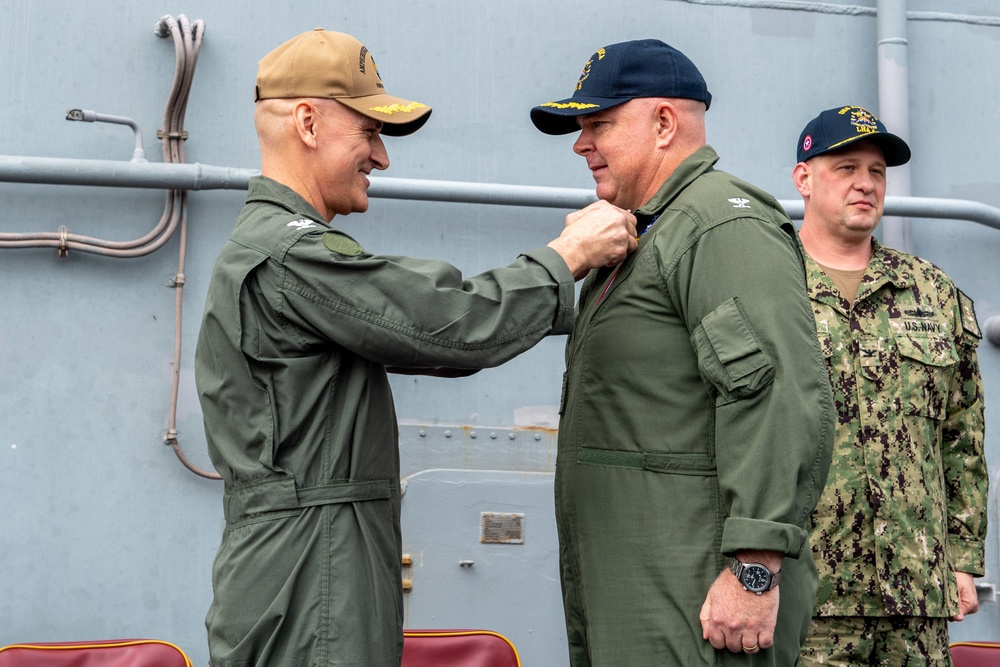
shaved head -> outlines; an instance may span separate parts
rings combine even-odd
[[[294,121],[292,115],[292,110],[299,100],[293,99],[266,99],[256,103],[254,118],[254,123],[261,145],[262,151],[279,146],[287,135],[294,133]]]

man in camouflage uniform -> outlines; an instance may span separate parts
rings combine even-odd
[[[910,148],[863,107],[846,106],[825,111],[807,124],[800,137],[793,179],[806,204],[800,235],[806,253],[807,285],[834,395],[837,419],[833,460],[826,488],[813,516],[812,549],[820,577],[816,609],[799,665],[950,665],[947,624],[979,609],[972,576],[983,575],[988,473],[983,454],[984,419],[983,388],[975,350],[981,337],[971,302],[940,269],[923,260],[882,246],[871,236],[883,213],[887,168],[908,162]]]

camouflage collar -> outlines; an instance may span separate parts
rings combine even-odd
[[[915,275],[912,264],[907,255],[882,245],[872,237],[872,254],[853,303],[864,300],[886,284],[892,284],[895,289],[906,289],[916,283]],[[811,299],[829,305],[846,314],[851,309],[851,302],[843,297],[833,281],[812,258],[806,256],[807,290]]]
[[[872,254],[865,277],[865,284],[871,281],[880,282],[876,279],[881,277],[890,282],[898,289],[905,289],[915,284],[915,276],[912,264],[909,260],[908,256],[893,249],[882,245],[873,237],[871,241],[872,245]]]

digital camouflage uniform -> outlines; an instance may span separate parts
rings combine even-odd
[[[467,278],[446,262],[368,254],[351,238],[335,230],[298,194],[271,179],[254,177],[238,224],[215,264],[196,354],[195,369],[211,459],[224,481],[225,530],[213,569],[214,599],[206,620],[213,667],[398,667],[402,648],[402,602],[398,432],[386,367],[474,369],[500,364],[527,349],[547,334],[568,332],[573,322],[574,279],[562,258],[548,246],[526,253],[509,266]]]
[[[816,320],[817,333],[830,375],[837,419],[833,459],[827,486],[814,513],[811,545],[820,576],[816,616],[908,616],[945,618],[959,611],[953,571],[983,575],[988,473],[983,453],[984,423],[983,388],[975,350],[981,337],[971,302],[941,270],[926,261],[882,246],[872,239],[873,251],[852,307],[815,261],[806,259],[808,289]]]
[[[556,513],[560,542],[561,573],[572,667],[634,667],[751,665],[785,667],[794,663],[811,616],[817,576],[807,546],[808,519],[825,483],[833,434],[833,406],[805,287],[801,252],[791,223],[770,195],[713,167],[719,156],[707,145],[686,159],[636,215],[640,222],[659,216],[620,268],[592,271],[581,291],[577,325],[568,344],[556,469]],[[746,548],[784,553],[780,586],[767,594],[780,596],[774,647],[752,654],[716,650],[703,636],[698,614],[709,589],[733,553]]]

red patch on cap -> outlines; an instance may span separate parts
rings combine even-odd
[[[813,142],[811,135],[807,135],[803,141],[803,150],[808,151],[811,149]]]

